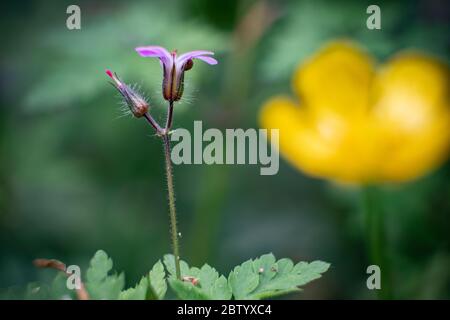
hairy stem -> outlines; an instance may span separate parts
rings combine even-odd
[[[168,133],[162,134],[162,137],[164,146],[165,162],[167,180],[168,194],[169,207],[170,225],[171,237],[173,253],[175,260],[176,275],[178,279],[181,279],[179,248],[178,238],[177,221],[176,214],[175,199],[173,178],[172,165],[170,155],[170,143]]]
[[[162,133],[162,129],[159,125],[153,118],[149,113],[145,113],[144,116],[148,123],[155,129],[156,133],[156,134],[161,135]]]
[[[173,120],[173,101],[170,101],[169,104],[167,116],[166,123],[166,133],[168,134],[172,126]]]
[[[176,277],[181,280],[180,258],[178,236],[176,212],[173,176],[173,171],[171,159],[171,149],[169,135],[173,120],[173,101],[169,102],[165,129],[162,129],[149,113],[145,113],[144,116],[147,121],[155,130],[157,135],[161,137],[163,141],[166,174],[168,191],[169,210],[170,224],[170,230],[173,253],[175,261]]]
[[[169,135],[173,120],[173,103],[174,102],[170,101],[168,109],[166,124],[165,129],[161,136],[163,140],[165,160],[166,175],[167,179],[168,195],[169,207],[170,225],[170,229],[173,253],[175,261],[175,266],[177,279],[181,280],[180,260],[179,245],[178,238],[179,234],[177,228],[177,223],[174,188],[173,177],[173,171],[171,159],[171,149]]]

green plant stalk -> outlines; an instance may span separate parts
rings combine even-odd
[[[173,254],[174,255],[175,263],[176,275],[177,279],[181,280],[180,256],[179,243],[178,239],[179,235],[177,228],[177,222],[175,200],[175,196],[173,178],[173,169],[171,159],[171,149],[169,136],[173,121],[173,101],[170,101],[169,103],[166,122],[165,128],[159,132],[159,134],[163,141],[166,173],[168,193],[169,208],[170,226],[170,230]]]
[[[379,205],[378,189],[373,186],[365,186],[362,190],[363,205],[365,216],[367,243],[370,256],[370,261],[371,263],[379,266],[381,274],[381,288],[378,292],[378,297],[381,299],[391,299],[392,297],[391,281],[390,276],[390,268],[386,253],[386,242],[384,226],[383,212]]]
[[[175,258],[176,278],[181,279],[179,246],[178,237],[177,223],[176,212],[175,199],[173,177],[173,170],[170,156],[171,150],[168,132],[165,132],[162,136],[164,148],[165,162],[166,173],[168,192],[169,210],[171,239],[172,243],[173,254]]]

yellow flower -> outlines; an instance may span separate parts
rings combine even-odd
[[[280,153],[293,165],[309,175],[344,182],[363,183],[402,182],[422,176],[443,162],[450,152],[450,129],[449,74],[448,67],[430,57],[418,53],[406,52],[397,55],[382,67],[375,69],[375,63],[369,55],[352,43],[340,41],[329,45],[297,69],[293,77],[292,86],[300,101],[285,97],[274,97],[263,106],[260,116],[261,127],[280,129]]]

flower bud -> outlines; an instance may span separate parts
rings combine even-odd
[[[117,74],[113,73],[109,70],[106,70],[106,74],[114,81],[112,83],[121,95],[123,97],[124,101],[134,116],[138,118],[144,116],[148,112],[149,106],[148,102],[137,92],[123,82],[118,78]]]
[[[192,59],[188,59],[190,60],[187,60],[184,66],[184,71],[188,71],[188,70],[192,69],[192,68],[194,64],[193,60]]]

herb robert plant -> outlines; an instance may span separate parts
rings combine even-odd
[[[176,208],[175,203],[175,195],[172,170],[172,162],[170,158],[171,147],[169,137],[173,122],[173,115],[174,103],[179,101],[183,95],[184,83],[184,74],[193,68],[194,63],[193,59],[197,59],[205,62],[211,65],[217,64],[217,60],[211,57],[214,53],[210,51],[200,50],[188,52],[178,56],[176,51],[169,52],[167,49],[159,46],[146,46],[134,48],[141,57],[153,57],[158,58],[163,69],[162,92],[163,97],[168,103],[166,121],[165,126],[161,126],[154,118],[151,114],[150,105],[144,97],[131,86],[126,85],[115,73],[108,69],[106,73],[112,81],[112,85],[116,88],[122,97],[124,105],[129,108],[130,112],[137,118],[143,117],[151,126],[154,130],[157,136],[161,137],[163,141],[166,169],[168,197],[169,201],[169,214],[171,227],[170,229],[176,273],[176,278],[181,279],[180,255],[179,249]]]
[[[279,96],[271,99],[263,106],[259,121],[264,128],[280,128],[280,152],[292,164],[307,174],[338,181],[365,184],[408,181],[423,175],[442,163],[448,155],[450,147],[449,68],[429,56],[412,52],[404,52],[395,56],[383,66],[377,68],[372,58],[355,45],[348,42],[340,41],[328,45],[295,71],[292,82],[293,89],[300,100]]]

